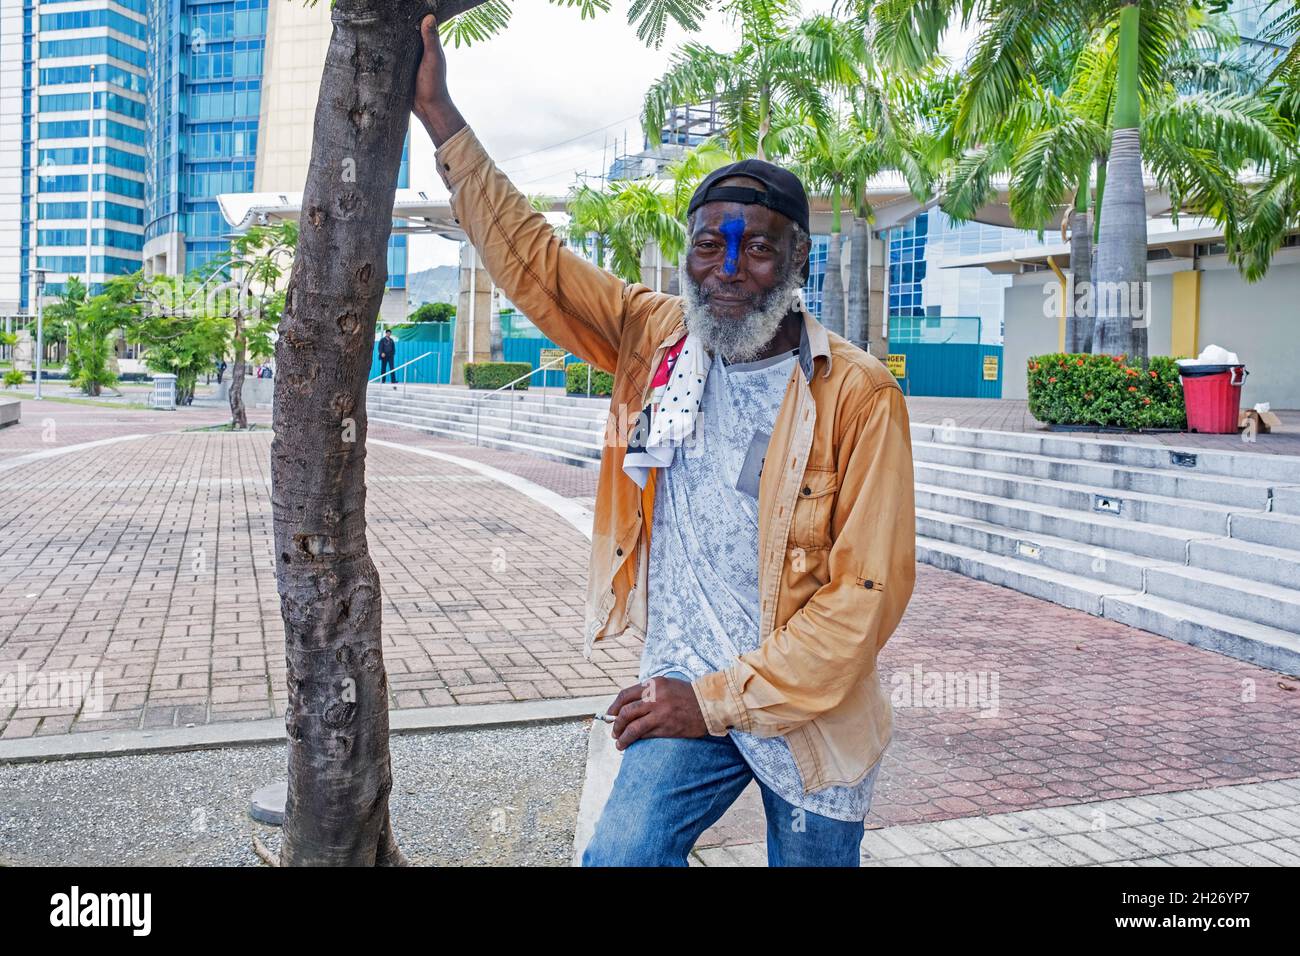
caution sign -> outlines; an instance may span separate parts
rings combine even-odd
[[[886,358],[886,364],[889,371],[895,377],[901,379],[906,377],[906,354],[888,354]]]
[[[551,362],[557,363],[552,369],[559,369],[558,362],[561,360],[566,353],[564,349],[558,348],[543,348],[540,350],[539,367],[544,366]]]
[[[986,381],[997,381],[999,368],[999,360],[997,355],[986,355],[983,359],[983,379]]]

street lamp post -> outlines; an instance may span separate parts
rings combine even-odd
[[[42,400],[42,367],[43,345],[43,298],[45,283],[45,274],[46,270],[38,268],[33,270],[36,288],[37,326],[37,331],[35,355],[35,400]]]

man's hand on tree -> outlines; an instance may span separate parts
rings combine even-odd
[[[418,68],[412,111],[425,127],[436,147],[440,147],[447,139],[465,125],[465,121],[451,100],[446,86],[446,60],[441,44],[436,18],[431,14],[421,20],[420,30],[424,46],[424,52]]]
[[[696,738],[708,735],[707,727],[690,682],[668,677],[656,677],[621,690],[606,714],[615,716],[612,731],[618,751],[624,750],[637,739],[659,737]]]

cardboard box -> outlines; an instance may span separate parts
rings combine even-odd
[[[1239,429],[1245,429],[1254,434],[1267,433],[1281,425],[1280,418],[1274,413],[1270,411],[1260,411],[1252,409],[1241,409],[1239,413]]]

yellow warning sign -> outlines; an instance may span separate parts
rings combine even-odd
[[[906,354],[888,354],[886,358],[887,367],[891,374],[900,379],[906,377]]]
[[[986,381],[997,381],[998,377],[998,370],[999,360],[997,355],[986,355],[983,360],[983,379]]]

